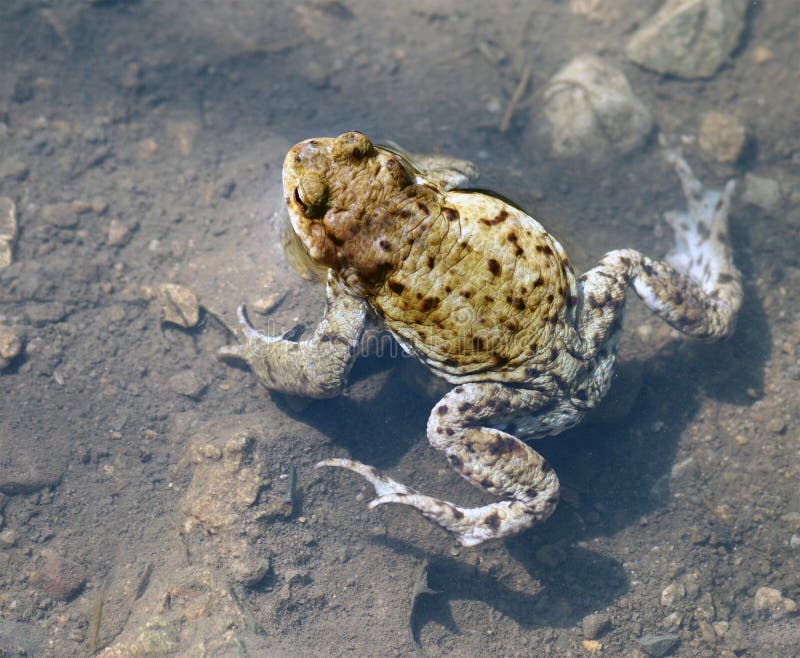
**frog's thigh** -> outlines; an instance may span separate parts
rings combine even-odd
[[[225,357],[232,357],[244,360],[263,384],[273,390],[310,397],[321,398],[332,397],[340,393],[348,373],[356,356],[360,338],[366,322],[366,308],[364,302],[342,291],[336,282],[329,278],[327,289],[328,298],[325,313],[313,335],[307,340],[296,342],[277,336],[269,336],[258,332],[247,324],[243,326],[244,340],[240,345],[222,347],[220,354]]]

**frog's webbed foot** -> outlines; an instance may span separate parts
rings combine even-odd
[[[374,488],[377,495],[367,506],[371,509],[384,504],[396,504],[405,505],[418,511],[424,516],[449,531],[462,545],[467,547],[476,545],[490,539],[514,534],[532,525],[534,519],[529,521],[523,505],[515,501],[503,501],[476,508],[464,508],[447,501],[422,494],[407,486],[387,476],[374,467],[353,460],[333,458],[321,461],[315,467],[335,466],[348,469],[364,477]]]
[[[347,459],[328,459],[316,465],[344,467],[364,477],[375,489],[377,497],[368,504],[370,508],[389,503],[407,505],[447,530],[464,546],[474,546],[488,540],[511,536],[547,518],[555,509],[558,499],[559,483],[554,471],[539,454],[509,433],[491,427],[463,425],[499,421],[494,409],[502,409],[501,414],[511,416],[525,408],[533,418],[529,431],[547,433],[549,427],[558,425],[562,410],[534,416],[536,408],[542,401],[540,394],[522,389],[515,389],[491,382],[457,386],[435,406],[428,424],[428,437],[434,447],[445,452],[450,465],[465,479],[492,494],[503,496],[505,500],[473,508],[464,508],[447,501],[425,495],[385,475],[373,467]]]

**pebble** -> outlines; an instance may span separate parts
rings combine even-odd
[[[11,548],[16,544],[17,540],[17,535],[16,531],[10,528],[4,528],[0,533],[0,548]]]
[[[206,384],[195,371],[191,369],[187,369],[171,376],[168,381],[170,389],[179,394],[192,399],[199,399],[207,388]]]
[[[74,210],[71,203],[64,203],[60,202],[58,203],[48,204],[42,208],[42,218],[48,224],[55,227],[68,229],[77,226],[79,221],[79,216]]]
[[[198,299],[193,292],[184,286],[177,284],[161,284],[158,289],[158,298],[161,303],[161,317],[163,322],[186,328],[193,328],[198,324],[200,315]]]
[[[800,550],[800,535],[796,534],[792,534],[789,543],[790,547],[794,550]]]
[[[767,423],[766,428],[768,432],[775,434],[783,434],[786,430],[786,422],[782,418],[776,417],[772,417]]]
[[[779,184],[776,180],[747,173],[745,176],[745,189],[743,195],[743,200],[747,203],[754,205],[764,210],[769,211],[776,209],[781,204],[781,194]]]
[[[680,583],[674,582],[668,585],[661,593],[660,600],[662,606],[667,607],[674,607],[676,603],[685,597],[686,593],[684,586]]]
[[[0,182],[8,181],[17,182],[21,182],[25,180],[29,173],[28,166],[15,154],[5,158],[0,163]]]
[[[551,149],[557,157],[586,159],[596,163],[606,160],[615,153],[627,154],[642,146],[651,132],[653,124],[649,111],[633,92],[623,72],[608,62],[592,55],[581,55],[570,61],[553,76],[545,87],[544,116],[551,129]]]
[[[780,590],[767,587],[759,587],[755,593],[753,603],[755,611],[764,613],[768,616],[779,618],[797,612],[798,606],[796,602],[784,596]]]
[[[50,550],[42,551],[43,565],[31,572],[29,579],[30,583],[55,600],[67,601],[74,597],[82,588],[86,581],[86,572],[81,566],[68,559],[61,556]]]
[[[270,313],[282,302],[286,295],[286,292],[272,292],[274,293],[269,293],[251,302],[247,307],[251,309],[256,313],[263,315],[266,315]]]
[[[759,45],[754,48],[751,53],[751,57],[753,61],[757,64],[763,64],[773,59],[774,55],[772,51],[767,47],[762,45]]]
[[[124,246],[130,240],[131,234],[131,227],[116,218],[112,218],[109,222],[107,230],[106,243],[109,246],[117,247]]]
[[[700,148],[718,162],[723,163],[734,163],[739,159],[746,143],[747,135],[745,127],[734,115],[718,112],[708,112],[702,116],[698,139]]]
[[[10,328],[4,325],[0,324],[0,372],[8,367],[11,363],[22,351],[22,343],[18,335]]]
[[[194,118],[181,118],[167,121],[165,125],[165,132],[169,141],[174,144],[182,155],[187,156],[193,152],[196,140],[201,131],[201,126],[200,121]]]
[[[585,638],[589,640],[593,640],[604,634],[611,626],[611,622],[610,618],[607,614],[599,613],[593,613],[585,617],[582,621],[582,631]]]
[[[667,0],[655,15],[631,37],[624,52],[628,58],[643,67],[662,74],[670,74],[689,79],[708,78],[715,74],[738,44],[744,27],[748,0]]]
[[[14,202],[11,198],[4,196],[0,196],[0,269],[7,267],[13,262],[13,251],[18,233],[18,226],[16,212],[16,206]]]
[[[663,634],[652,634],[641,637],[638,642],[643,651],[648,655],[658,658],[667,654],[675,645],[679,639],[679,635],[672,633],[667,633]]]

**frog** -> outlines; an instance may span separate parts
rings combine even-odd
[[[601,401],[611,384],[628,293],[631,289],[650,311],[683,334],[704,341],[722,340],[733,332],[742,297],[741,275],[734,264],[727,223],[736,181],[731,180],[720,190],[704,188],[678,150],[664,145],[664,156],[678,174],[688,208],[663,215],[674,233],[674,246],[662,261],[630,248],[609,251],[587,272],[577,275],[561,243],[539,222],[508,199],[467,185],[476,172],[472,163],[442,155],[414,155],[394,146],[379,146],[359,131],[349,131],[337,136],[305,139],[288,150],[283,166],[283,190],[292,234],[310,259],[326,272],[326,304],[323,317],[310,337],[262,334],[249,323],[243,305],[237,309],[241,335],[240,343],[221,347],[220,356],[244,361],[262,384],[274,391],[313,398],[328,398],[342,394],[366,327],[378,325],[391,334],[404,351],[446,385],[446,392],[433,406],[426,424],[427,439],[458,475],[497,499],[475,507],[465,507],[421,492],[364,463],[344,457],[325,458],[315,466],[344,468],[364,478],[376,491],[369,508],[390,504],[407,506],[446,530],[465,548],[514,535],[546,520],[559,501],[559,481],[553,467],[529,442],[570,429]]]

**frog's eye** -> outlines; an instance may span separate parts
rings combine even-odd
[[[308,172],[302,176],[294,192],[294,200],[300,207],[304,215],[309,218],[318,217],[324,212],[328,194],[327,186],[324,180],[319,174],[312,172]]]

